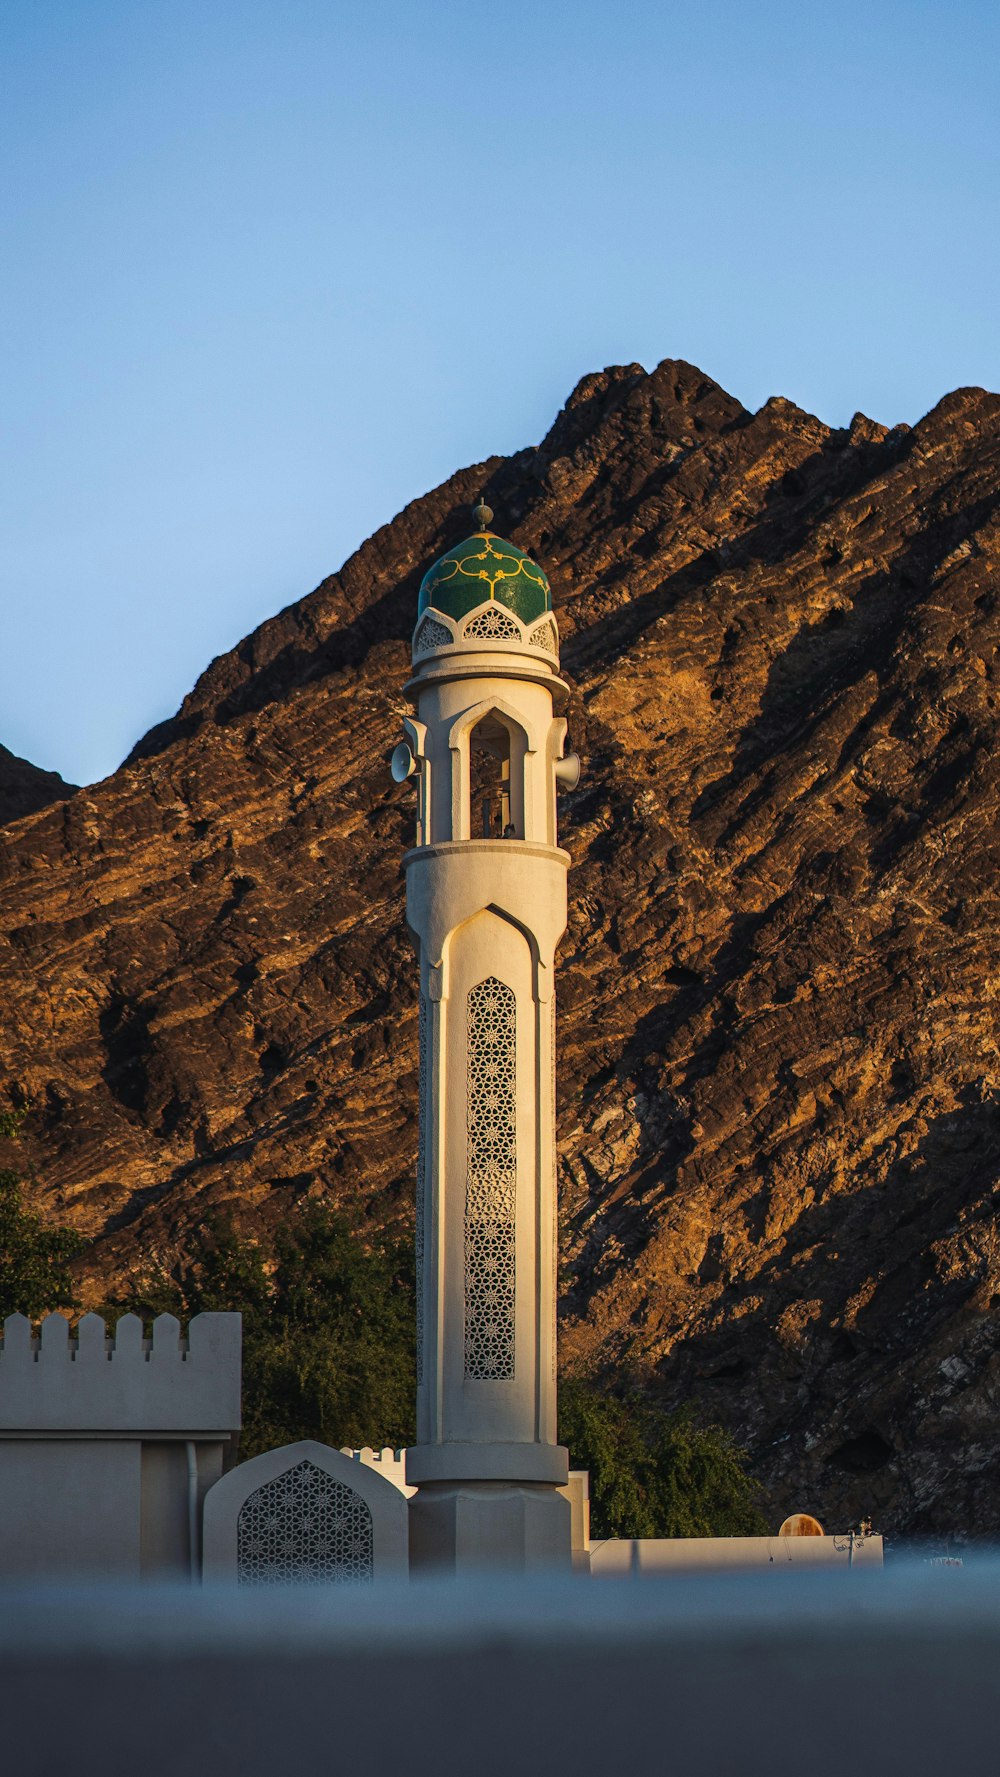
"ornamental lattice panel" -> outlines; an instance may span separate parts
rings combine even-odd
[[[558,651],[555,629],[551,621],[546,618],[531,631],[528,639],[531,645],[540,648],[557,657]]]
[[[515,1334],[516,1093],[516,1004],[514,991],[494,977],[475,985],[468,993],[467,1160],[465,1223],[465,1375],[471,1379],[506,1380],[514,1378]]]
[[[427,613],[419,624],[414,637],[413,652],[418,653],[452,645],[454,640],[452,632],[439,620]]]
[[[421,993],[418,1004],[418,1057],[419,1061],[418,1140],[414,1250],[416,1282],[416,1377],[418,1386],[423,1382],[424,1324],[424,1275],[427,1103],[428,1079],[427,1002]]]
[[[491,603],[488,607],[480,612],[466,623],[463,633],[463,639],[509,640],[520,643],[522,639],[521,630],[513,618],[497,604]]]
[[[251,1494],[240,1509],[237,1530],[237,1574],[240,1584],[332,1583],[363,1584],[373,1579],[373,1520],[368,1504],[352,1487],[338,1481],[306,1459]]]

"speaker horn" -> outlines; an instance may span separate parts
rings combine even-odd
[[[390,769],[393,780],[397,783],[403,783],[417,771],[417,761],[409,745],[405,741],[399,743],[392,752],[390,760]]]
[[[579,783],[581,774],[581,758],[575,753],[570,753],[556,763],[555,770],[556,783],[564,790],[574,790]]]

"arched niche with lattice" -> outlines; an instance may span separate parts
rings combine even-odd
[[[519,645],[523,642],[523,632],[520,625],[508,611],[493,601],[468,617],[463,627],[462,636],[464,641],[477,640],[496,642],[510,642]]]
[[[412,651],[415,655],[454,645],[455,638],[452,631],[443,620],[429,612],[421,618],[415,631],[412,644]]]
[[[360,1462],[316,1441],[306,1440],[265,1453],[230,1471],[206,1494],[203,1521],[203,1571],[205,1580],[253,1585],[314,1584],[365,1584],[377,1579],[405,1577],[408,1571],[407,1499],[393,1483]]]
[[[531,630],[528,639],[530,645],[543,650],[557,659],[559,654],[557,634],[554,622],[550,617],[546,617]]]
[[[516,998],[511,988],[492,975],[471,988],[468,994],[467,1157],[465,1223],[465,1375],[473,1380],[512,1381],[515,1373],[516,1250]]]
[[[428,1095],[428,1001],[421,991],[418,1000],[418,1143],[415,1212],[415,1231],[414,1252],[416,1287],[416,1380],[419,1389],[424,1379],[425,1313],[424,1297],[425,1281],[424,1271],[425,1249],[427,1170],[427,1129],[429,1116]]]

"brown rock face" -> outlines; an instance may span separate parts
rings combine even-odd
[[[0,824],[14,820],[72,794],[77,786],[65,782],[58,773],[42,770],[0,745]]]
[[[838,432],[779,398],[752,415],[692,366],[668,361],[651,374],[626,366],[584,380],[540,447],[463,472],[398,516],[335,575],[207,670],[175,719],[149,735],[112,779],[8,824],[0,853],[2,1055],[13,1094],[31,1104],[26,1132],[42,1204],[91,1233],[90,1288],[192,1241],[207,1210],[228,1205],[249,1225],[271,1222],[302,1195],[327,1195],[377,1224],[411,1217],[416,1053],[413,965],[404,926],[400,859],[412,828],[411,794],[388,780],[420,572],[466,528],[465,508],[482,490],[507,532],[549,567],[564,638],[571,739],[586,761],[582,786],[564,801],[564,838],[575,859],[560,981],[563,1354],[568,1367],[629,1368],[674,1402],[689,1399],[745,1440],[776,1511],[813,1510],[830,1529],[869,1512],[887,1532],[1000,1534],[1000,1100],[996,746],[1000,705],[1000,398],[973,389],[951,394],[914,428],[889,432],[861,416]]]

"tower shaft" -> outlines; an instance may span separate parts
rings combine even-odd
[[[567,855],[556,843],[556,779],[567,726],[555,713],[557,631],[551,616],[531,629],[492,598],[456,619],[452,610],[433,607],[420,618],[414,640],[414,719],[405,723],[418,790],[417,844],[406,854],[407,911],[420,965],[420,1146],[417,1188],[418,1381],[416,1446],[407,1454],[407,1479],[419,1488],[411,1504],[411,1544],[416,1565],[520,1568],[569,1562],[569,1507],[557,1489],[567,1481],[567,1456],[556,1440],[555,950],[566,924]]]

